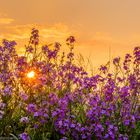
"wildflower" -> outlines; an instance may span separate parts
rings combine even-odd
[[[72,123],[70,126],[71,128],[75,128],[76,126],[76,125]]]
[[[123,98],[127,97],[129,94],[129,87],[125,86],[123,87],[122,87],[120,92],[121,92],[120,96]]]
[[[128,126],[130,124],[130,120],[124,120],[124,125]]]
[[[22,140],[30,140],[30,139],[29,135],[25,132],[19,135]]]
[[[127,135],[119,134],[119,138],[117,139],[122,140],[128,140],[128,136]]]
[[[27,117],[22,117],[20,120],[21,123],[29,123],[29,118]]]
[[[33,53],[34,49],[32,46],[28,46],[27,48],[26,46],[26,52]]]
[[[109,136],[113,139],[115,139],[115,133],[114,135],[113,131],[109,130],[108,135],[109,133]]]
[[[120,57],[117,57],[113,59],[113,63],[114,65],[118,65],[120,61]]]
[[[132,89],[136,88],[137,84],[137,80],[134,74],[130,74],[128,78],[129,83],[129,87]]]
[[[30,40],[31,44],[36,45],[40,44],[39,43],[39,33],[38,35],[39,31],[37,29],[33,28],[31,34]]]
[[[102,65],[101,66],[99,70],[103,72],[105,74],[107,71],[107,67]]]
[[[25,56],[22,56],[18,57],[18,58],[17,62],[18,66],[22,67],[23,65],[27,64],[26,59],[26,57]]]
[[[43,116],[48,119],[49,117],[47,113],[44,113]]]
[[[45,54],[49,49],[47,45],[46,45],[44,46],[42,46],[42,50]]]
[[[58,113],[56,112],[58,111],[53,111],[52,114],[53,119]]]
[[[4,48],[9,50],[9,52],[11,52],[15,49],[13,48],[16,44],[16,42],[14,41],[9,41],[5,39],[3,39],[3,42],[2,42],[4,46]]]
[[[35,112],[34,115],[34,117],[38,117],[39,116],[39,112]]]
[[[39,125],[38,124],[34,124],[34,128],[37,129],[39,128]]]
[[[128,70],[129,69],[129,65],[131,61],[132,56],[130,54],[126,54],[125,57],[125,61],[124,59],[123,66],[124,70]]]
[[[66,41],[70,44],[74,43],[76,41],[74,37],[75,36],[71,36],[67,38]]]
[[[108,65],[101,65],[99,74],[91,76],[85,71],[83,67],[79,66],[72,62],[73,58],[74,58],[73,47],[75,39],[72,35],[66,41],[70,48],[70,51],[66,58],[63,52],[62,61],[57,61],[59,58],[60,44],[56,42],[51,50],[48,44],[43,46],[40,53],[36,52],[36,56],[28,53],[35,53],[36,46],[39,42],[38,30],[33,29],[31,35],[29,45],[26,49],[26,54],[35,57],[36,59],[27,56],[18,56],[15,51],[15,42],[11,42],[6,40],[3,41],[3,46],[0,46],[0,120],[2,133],[0,132],[3,135],[15,132],[16,136],[18,132],[14,131],[13,128],[20,131],[24,130],[27,131],[19,135],[22,140],[30,140],[29,133],[32,139],[42,136],[42,132],[48,132],[49,135],[43,135],[44,139],[54,139],[54,135],[49,132],[55,132],[59,139],[65,140],[70,139],[80,140],[85,139],[89,140],[94,139],[107,139],[112,140],[116,139],[121,140],[135,139],[136,135],[133,133],[138,132],[139,137],[139,132],[137,127],[139,124],[140,116],[139,93],[139,57],[140,51],[139,47],[134,48],[133,56],[127,53],[122,66],[120,62],[121,58],[120,57],[114,58],[113,63],[116,69],[123,66],[124,70],[120,73],[120,69],[118,69],[117,73],[108,72]],[[8,124],[7,119],[10,118],[9,122],[13,122],[13,124]],[[32,132],[35,128],[34,134],[32,136]],[[20,114],[16,115],[20,109]],[[103,76],[101,72],[104,72]],[[70,91],[68,87],[71,87]],[[16,119],[18,116],[19,120]],[[9,95],[11,96],[4,96]]]
[[[69,59],[74,57],[74,53],[70,52],[67,56],[68,59],[69,57]]]
[[[11,95],[12,93],[12,87],[10,86],[6,86],[4,89],[4,95]]]
[[[27,106],[27,110],[30,112],[35,112],[36,108],[36,105],[35,104],[31,104],[31,103]]]
[[[104,138],[107,139],[109,138],[109,134],[107,134],[109,133],[105,134]]]
[[[20,96],[24,101],[28,100],[29,96],[28,98],[28,95],[23,92],[22,93],[21,91]]]
[[[135,64],[140,64],[140,47],[138,46],[134,48],[134,52],[133,53],[135,58],[134,63]]]
[[[59,51],[60,49],[61,44],[57,42],[56,41],[54,46],[56,51]]]

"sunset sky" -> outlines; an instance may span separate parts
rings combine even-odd
[[[111,53],[111,58],[114,56],[122,56],[126,53],[131,51],[134,47],[140,44],[140,0],[0,0],[0,39],[4,38],[13,40],[17,41],[18,45],[18,51],[22,52],[24,46],[27,42],[30,35],[30,32],[33,27],[36,27],[40,30],[41,42],[43,44],[50,42],[56,42],[54,41],[64,42],[66,38],[70,35],[75,35],[77,42],[75,48],[76,54],[81,53],[86,58],[90,57],[90,58],[94,67],[100,64],[103,64],[108,61],[109,57],[109,49]]]

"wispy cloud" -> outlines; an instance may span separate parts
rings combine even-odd
[[[66,25],[62,24],[56,24],[51,26],[46,24],[39,25],[33,24],[27,24],[25,25],[8,25],[2,28],[6,29],[4,30],[6,31],[1,32],[1,36],[11,40],[11,39],[14,40],[18,41],[20,39],[29,39],[30,35],[31,29],[35,27],[35,28],[39,29],[40,35],[40,39],[46,40],[47,38],[48,40],[48,41],[53,39],[55,41],[58,39],[62,40],[63,39],[67,37],[71,34],[72,34],[68,27]]]
[[[14,20],[15,19],[9,18],[0,18],[0,24],[11,24]]]
[[[0,26],[0,39],[1,39],[5,38],[10,40],[14,40],[18,43],[17,48],[18,52],[22,54],[24,47],[24,45],[28,43],[31,31],[31,29],[35,27],[35,28],[39,29],[40,39],[40,43],[42,44],[51,43],[57,41],[63,44],[68,36],[70,35],[74,35],[75,36],[77,41],[76,45],[75,50],[77,54],[80,53],[84,55],[82,56],[89,57],[90,55],[91,60],[94,64],[95,65],[101,64],[108,61],[109,55],[109,49],[111,46],[111,54],[112,56],[118,54],[125,54],[120,46],[122,46],[128,50],[127,46],[129,46],[120,40],[118,40],[110,35],[109,33],[105,32],[92,32],[84,31],[80,29],[73,29],[69,26],[65,24],[61,23],[48,25],[49,24],[20,24],[20,25],[15,22],[12,24],[8,23],[8,20],[7,23]],[[66,50],[68,49],[65,45],[63,46],[62,44],[62,50]],[[11,21],[11,23],[15,20]]]

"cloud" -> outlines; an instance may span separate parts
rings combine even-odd
[[[71,33],[72,35],[72,33],[68,27],[66,25],[62,24],[49,25],[45,24],[40,24],[42,25],[36,24],[28,24],[24,25],[12,25],[2,26],[4,27],[0,28],[1,32],[1,36],[8,39],[17,41],[23,39],[21,40],[28,39],[29,39],[32,28],[35,28],[39,30],[40,38],[43,42],[43,40],[48,40],[48,41],[50,40],[55,42],[58,39],[62,41],[63,39],[65,40]]]
[[[47,24],[16,24],[14,21],[14,24],[10,24],[10,21],[8,25],[8,23],[1,26],[0,27],[0,39],[4,39],[5,38],[9,40],[15,40],[18,44],[16,48],[19,54],[22,54],[24,50],[24,45],[29,43],[28,42],[30,37],[31,30],[32,28],[36,28],[39,30],[40,40],[41,45],[43,45],[47,43],[52,43],[56,41],[62,43],[62,50],[68,51],[68,47],[64,45],[65,43],[66,38],[70,35],[74,35],[76,38],[77,42],[75,47],[75,51],[77,55],[78,54],[81,53],[84,57],[85,58],[90,56],[94,66],[108,61],[109,57],[109,49],[111,46],[111,57],[112,55],[116,56],[118,54],[122,54],[125,47],[128,51],[128,49],[126,44],[120,40],[118,40],[107,32],[92,32],[84,31],[80,28],[81,29],[74,28],[76,29],[73,29],[69,26],[65,24],[61,23],[49,25]],[[135,38],[139,38],[138,34],[137,37],[133,37]],[[122,49],[121,47],[123,47],[123,51]]]
[[[66,25],[62,24],[56,24],[52,26],[45,26],[39,29],[40,31],[40,33],[41,37],[48,39],[53,39],[55,42],[55,39],[64,40],[71,34],[72,34],[72,32]]]
[[[40,40],[40,46],[42,45],[51,43],[56,42],[56,41],[61,43],[61,44],[65,43],[66,38],[70,35],[72,35],[72,31],[69,28],[69,27],[64,24],[61,23],[52,25],[44,24],[29,24],[13,25],[16,23],[12,24],[11,24],[0,26],[0,39],[3,40],[1,39],[15,40],[17,43],[17,47],[16,45],[17,50],[20,54],[23,53],[24,47],[28,43],[31,33],[32,28],[35,28],[39,30]],[[62,46],[62,50],[64,50],[67,48],[63,47]]]
[[[14,20],[15,19],[9,18],[0,18],[0,24],[11,24]]]

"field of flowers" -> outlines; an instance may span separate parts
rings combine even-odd
[[[119,57],[115,58],[109,63],[106,65],[101,65],[97,74],[92,76],[85,71],[83,67],[79,66],[75,61],[74,52],[75,37],[71,36],[66,40],[66,47],[69,47],[69,53],[60,53],[61,45],[57,42],[56,42],[50,46],[46,45],[42,46],[41,51],[38,51],[39,40],[38,29],[32,29],[31,36],[28,45],[26,45],[25,54],[23,55],[18,55],[15,49],[16,43],[13,41],[3,40],[2,45],[0,48],[0,139],[8,138],[16,140],[20,139],[25,140],[129,140],[140,140],[140,61],[140,47],[135,47],[132,54],[126,54],[125,58],[123,59]],[[109,70],[111,62],[113,64],[113,69]]]

